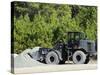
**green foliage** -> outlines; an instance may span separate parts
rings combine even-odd
[[[67,40],[67,35],[65,33],[69,31],[81,31],[86,33],[88,38],[89,39],[96,40],[97,28],[96,29],[97,23],[97,8],[93,6],[85,6],[67,5],[51,4],[41,3],[37,3],[19,2],[14,2],[14,51],[15,53],[19,53],[23,51],[24,49],[28,48],[32,48],[36,46],[47,47],[53,47],[54,43],[59,40],[61,39],[65,41]]]

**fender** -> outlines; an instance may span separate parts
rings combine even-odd
[[[81,48],[77,49],[74,49],[73,53],[78,50],[81,51],[82,51],[86,54],[88,54],[88,53],[85,49]]]

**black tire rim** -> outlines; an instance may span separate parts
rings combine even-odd
[[[52,62],[54,62],[54,57],[52,55],[50,58],[51,63]]]
[[[76,58],[79,62],[81,60],[81,56],[79,55],[77,55]]]

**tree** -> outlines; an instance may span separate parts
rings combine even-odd
[[[14,2],[14,33],[14,41],[11,42],[14,42],[14,49],[15,53],[19,53],[26,49],[27,48],[32,48],[36,46],[47,47],[51,48],[53,47],[55,42],[61,40],[66,41],[67,39],[67,37],[66,32],[71,31],[78,31],[85,32],[87,35],[88,39],[96,40],[97,28],[97,8],[94,6],[80,6],[76,5],[56,4],[40,3],[22,2]],[[13,34],[12,35],[13,37]]]

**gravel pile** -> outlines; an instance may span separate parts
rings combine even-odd
[[[18,54],[11,54],[11,57],[14,58],[18,56]]]
[[[30,67],[38,66],[42,65],[46,65],[42,63],[41,63],[38,61],[37,61],[29,56],[27,53],[32,53],[36,54],[34,53],[38,51],[40,47],[36,47],[32,49],[27,49],[25,50],[20,54],[14,58],[14,67],[17,68]]]

